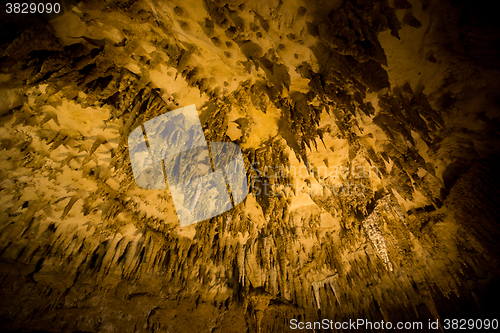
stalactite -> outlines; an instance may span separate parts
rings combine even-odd
[[[194,1],[195,7],[144,0],[101,3],[91,0],[82,2],[71,12],[45,22],[39,14],[25,21],[2,23],[0,42],[0,278],[4,301],[0,303],[0,316],[7,329],[100,332],[186,331],[287,332],[292,317],[305,321],[365,319],[408,322],[441,319],[465,312],[472,318],[493,314],[487,306],[497,281],[498,191],[494,159],[499,141],[494,93],[498,75],[494,60],[493,33],[483,35],[472,12],[454,8],[473,5],[395,0],[324,2]],[[249,192],[244,201],[228,212],[188,227],[179,225],[170,190],[149,190],[137,187],[131,165],[128,135],[147,120],[195,103],[207,142],[234,142],[241,147]],[[190,194],[192,211],[202,199],[201,188]]]

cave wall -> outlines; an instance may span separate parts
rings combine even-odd
[[[493,14],[464,1],[393,0],[319,1],[223,1],[201,0],[171,1],[86,1],[57,17],[10,15],[3,20],[0,38],[0,327],[6,331],[93,332],[288,332],[291,318],[314,321],[326,318],[336,321],[363,318],[375,321],[424,321],[449,318],[491,318],[497,314],[492,306],[498,296],[499,249],[495,242],[499,235],[498,120],[498,31]],[[207,140],[234,142],[242,148],[250,194],[241,204],[224,214],[181,229],[169,190],[144,190],[135,184],[128,154],[128,135],[138,126],[160,114],[195,103]]]

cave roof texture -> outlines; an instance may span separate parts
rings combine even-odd
[[[0,332],[292,332],[381,331],[385,329],[327,327],[295,329],[291,322],[344,322],[361,319],[374,322],[423,322],[422,332],[445,329],[445,319],[498,319],[500,236],[500,89],[498,15],[483,1],[447,0],[86,0],[64,2],[60,14],[10,14],[2,7],[0,27]],[[234,142],[241,150],[248,187],[248,196],[232,209],[204,221],[181,227],[170,189],[147,189],[137,186],[130,160],[128,136],[149,119],[194,104],[207,142]],[[432,330],[427,324],[438,320],[440,327]]]

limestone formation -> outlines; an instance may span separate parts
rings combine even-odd
[[[500,138],[498,43],[499,32],[493,12],[479,3],[463,1],[393,0],[342,0],[328,1],[282,0],[142,0],[70,1],[61,16],[1,13],[0,55],[0,332],[289,332],[292,318],[302,322],[365,320],[391,322],[422,322],[427,331],[429,321],[439,320],[442,329],[446,319],[500,319],[495,306],[499,294],[500,179],[498,175]],[[195,103],[207,142],[235,142],[242,150],[249,192],[245,200],[223,214],[187,227],[179,224],[170,189],[143,189],[136,185],[129,156],[128,137],[133,130],[157,116]]]

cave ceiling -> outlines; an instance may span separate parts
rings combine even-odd
[[[370,0],[341,1],[269,0],[97,1],[66,1],[60,14],[9,14],[2,8],[0,42],[0,331],[30,332],[289,332],[292,318],[303,322],[365,320],[392,322],[424,322],[459,318],[493,319],[499,291],[500,228],[499,125],[499,34],[496,16],[478,2],[417,0]],[[198,223],[180,226],[170,189],[143,189],[136,184],[130,160],[128,135],[150,119],[195,104],[206,141],[234,143],[241,149],[248,189],[246,198],[229,211]]]

